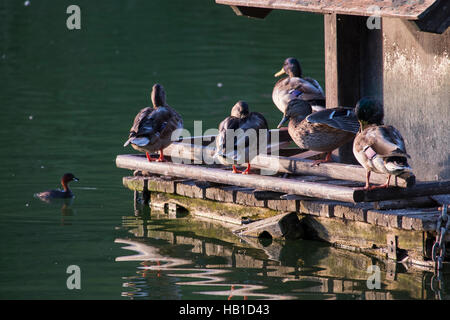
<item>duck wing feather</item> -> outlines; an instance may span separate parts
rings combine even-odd
[[[306,121],[313,123],[318,123],[327,125],[331,127],[356,134],[359,130],[359,123],[355,114],[352,109],[342,108],[329,108],[313,113],[306,117]]]
[[[358,140],[358,144],[363,148],[366,146],[370,146],[379,156],[384,157],[390,157],[397,156],[410,158],[406,151],[404,140],[400,133],[397,129],[392,126],[386,125],[378,126],[370,127],[363,131],[364,132],[358,136],[362,136]]]

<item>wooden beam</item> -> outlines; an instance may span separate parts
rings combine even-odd
[[[349,202],[354,202],[354,190],[350,188],[312,182],[307,182],[260,175],[249,175],[235,174],[230,171],[199,166],[186,165],[167,162],[148,162],[145,157],[133,155],[119,155],[116,159],[116,167],[134,170],[143,170],[158,174],[187,178],[195,178],[201,180],[227,184],[264,190],[301,195],[312,197]]]
[[[230,6],[235,13],[236,15],[241,16],[247,16],[247,17],[263,19],[273,10],[271,9],[254,7],[238,6],[232,6],[234,5]]]
[[[389,200],[425,196],[442,194],[446,194],[450,193],[450,180],[437,182],[422,183],[410,188],[397,188],[377,189],[369,191],[357,190],[355,192],[355,202],[367,202],[385,200]]]
[[[307,175],[323,176],[335,179],[347,180],[361,182],[365,182],[366,171],[362,166],[356,165],[351,165],[339,163],[325,163],[312,167],[313,161],[301,158],[291,157],[285,157],[260,154],[253,159],[251,163],[254,168],[263,169],[275,172],[283,173]],[[206,157],[210,163],[214,153],[214,149],[210,147],[194,148],[189,144],[179,143],[174,143],[165,149],[165,154],[178,158],[195,160],[200,164]],[[415,184],[415,179],[414,175],[407,175],[397,179],[397,186],[404,187],[408,187]],[[372,173],[371,178],[371,183],[378,184],[383,184],[386,180],[386,176],[383,174]],[[395,179],[391,179],[391,185],[395,187]]]
[[[253,174],[247,175],[235,174],[227,170],[180,164],[168,162],[148,162],[145,156],[129,155],[119,155],[116,159],[116,167],[134,170],[144,170],[156,174],[180,177],[185,178],[194,178],[199,180],[232,185],[269,191],[313,197],[324,199],[348,202],[366,202],[397,199],[402,199],[421,196],[450,193],[450,181],[445,181],[430,183],[425,183],[409,188],[399,188],[377,189],[368,191],[360,190],[355,190],[351,187],[341,186],[331,184],[305,181]]]
[[[337,51],[337,42],[336,19],[336,14],[324,14],[324,36],[325,58],[325,81],[326,103],[327,108],[331,108],[339,106],[338,95]]]
[[[436,33],[441,34],[446,31],[450,24],[450,6],[447,0],[436,0],[435,3],[419,16],[419,20],[414,20],[414,21],[421,31]]]
[[[298,0],[300,1],[286,0],[216,0],[216,3],[227,5],[265,8],[272,9],[292,10],[326,14],[333,13],[349,15],[364,16],[370,16],[374,12],[368,9],[373,6],[377,6],[381,9],[379,13],[381,17],[392,17],[415,20],[436,2],[436,0],[405,1],[381,0],[347,0],[343,1],[331,0]],[[445,4],[446,0],[441,0]]]

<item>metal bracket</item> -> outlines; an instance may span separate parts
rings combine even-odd
[[[398,236],[394,235],[387,235],[387,242],[388,254],[388,258],[396,261],[397,259],[397,254],[398,240]]]

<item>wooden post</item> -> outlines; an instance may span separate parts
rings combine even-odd
[[[325,58],[325,81],[326,103],[327,108],[332,108],[338,106],[338,84],[337,61],[337,44],[336,21],[336,14],[324,14],[324,36]]]
[[[383,77],[382,72],[382,43],[381,30],[375,29],[371,30],[366,25],[367,17],[346,15],[324,14],[325,45],[326,99],[328,108],[340,106],[355,106],[358,100],[364,96],[374,96],[382,100]],[[353,141],[339,148],[339,158],[341,163],[357,163],[352,151]]]

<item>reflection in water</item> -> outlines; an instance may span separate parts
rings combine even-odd
[[[185,278],[186,280],[177,282],[176,285],[200,286],[219,290],[211,291],[200,291],[195,293],[220,297],[225,297],[229,300],[234,297],[241,297],[245,299],[249,297],[255,297],[269,299],[276,299],[278,300],[292,298],[288,296],[256,293],[254,291],[267,288],[259,285],[245,285],[225,283],[226,279],[218,275],[230,272],[224,269],[208,268],[180,268],[180,266],[193,264],[191,260],[173,258],[161,255],[158,248],[135,241],[120,239],[116,239],[115,243],[129,244],[122,248],[139,252],[135,255],[118,257],[115,261],[146,261],[137,268],[145,271],[142,274],[144,279],[147,274],[146,270],[157,270],[157,275],[161,277],[161,272],[166,272],[167,277]],[[127,282],[123,287],[132,287],[137,291],[132,293],[128,292],[121,294],[124,296],[137,296],[142,297],[147,295],[140,290],[135,289],[146,282],[139,280],[127,278],[132,282]],[[196,279],[189,282],[188,279]]]
[[[121,295],[133,298],[170,299],[203,299],[207,296],[216,299],[383,299],[432,299],[436,297],[429,285],[430,273],[408,271],[364,255],[333,248],[322,243],[308,241],[282,242],[275,241],[269,245],[260,243],[257,239],[251,238],[240,239],[224,229],[210,223],[184,218],[170,218],[166,215],[156,215],[152,212],[152,216],[124,217],[123,226],[131,235],[130,239],[118,238],[114,242],[125,245],[123,249],[134,251],[136,254],[117,257],[116,262],[138,262],[136,275],[124,277],[124,291]],[[367,284],[368,275],[367,267],[374,264],[381,268],[381,289],[368,289]]]

